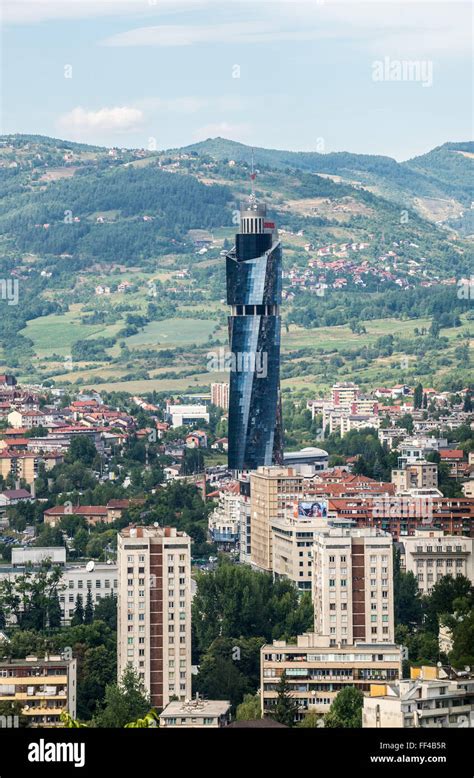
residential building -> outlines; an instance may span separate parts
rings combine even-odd
[[[404,438],[397,447],[399,454],[399,468],[401,468],[407,463],[415,462],[419,460],[425,460],[427,453],[438,452],[442,449],[447,447],[447,439],[422,436]]]
[[[353,645],[333,647],[329,645],[329,638],[309,633],[297,637],[297,644],[276,641],[261,648],[261,678],[260,687],[262,715],[270,714],[277,702],[279,681],[284,672],[293,700],[297,703],[298,709],[296,720],[302,719],[307,712],[314,712],[320,714],[327,713],[338,692],[347,686],[354,686],[364,693],[368,693],[372,682],[393,682],[401,678],[402,666],[401,646],[386,643],[380,644],[357,643]]]
[[[351,518],[358,527],[374,527],[390,533],[395,541],[414,535],[416,530],[424,526],[429,526],[434,529],[438,529],[449,535],[459,535],[474,536],[474,499],[463,497],[449,498],[430,495],[413,495],[408,496],[384,495],[383,497],[357,496],[349,498],[330,498],[328,505],[328,518]]]
[[[122,517],[123,512],[133,505],[138,505],[144,501],[137,498],[136,500],[120,499],[115,499],[111,500],[105,505],[92,506],[82,505],[73,506],[69,503],[52,507],[43,512],[44,523],[52,527],[57,527],[63,517],[69,515],[80,516],[84,518],[87,524],[93,526],[100,523],[110,524]]]
[[[0,475],[6,478],[11,475],[15,481],[23,480],[31,486],[38,474],[39,465],[44,464],[46,471],[51,470],[57,465],[62,463],[64,458],[63,454],[59,452],[37,454],[30,452],[23,452],[17,451],[11,448],[0,450]]]
[[[146,526],[135,527],[130,525],[118,534],[118,677],[121,677],[127,665],[131,664],[139,674],[150,696],[153,707],[163,708],[176,696],[180,702],[191,698],[191,540],[189,536],[170,527]]]
[[[15,489],[13,490],[6,490],[0,493],[0,508],[5,507],[9,507],[17,504],[21,502],[32,502],[34,498],[32,497],[31,493],[24,489]]]
[[[76,675],[76,659],[66,659],[56,655],[47,655],[43,658],[28,656],[24,659],[16,659],[0,660],[0,703],[9,702],[21,702],[23,715],[27,717],[31,726],[48,727],[61,726],[61,714],[66,711],[75,719],[77,690]]]
[[[284,577],[292,580],[300,591],[310,591],[312,586],[313,572],[313,544],[316,533],[327,527],[327,519],[322,517],[299,515],[297,505],[294,511],[288,510],[286,516],[271,520],[272,544],[272,571],[275,577]]]
[[[229,725],[231,718],[231,705],[229,701],[213,700],[201,699],[198,694],[195,699],[183,702],[181,701],[171,701],[160,714],[160,728],[178,728],[182,727],[211,729],[219,728]]]
[[[465,452],[461,449],[447,449],[439,451],[441,463],[447,464],[449,467],[449,474],[451,478],[459,479],[463,476],[465,469],[466,462],[465,457]]]
[[[429,594],[436,583],[443,577],[449,575],[453,577],[464,576],[474,584],[474,573],[473,538],[458,536],[446,535],[441,531],[430,528],[419,528],[413,537],[403,538],[404,558],[404,565],[406,572],[413,572],[418,582],[418,588],[424,594]]]
[[[229,551],[238,548],[240,539],[241,521],[241,505],[242,499],[240,493],[239,482],[231,484],[219,492],[219,500],[217,508],[209,515],[208,525],[210,540],[218,545],[221,550]]]
[[[364,698],[363,717],[363,728],[457,728],[474,726],[474,673],[467,671],[459,672],[451,668],[429,667],[411,668],[411,680],[401,680],[395,683],[382,683],[371,686],[370,695]]]
[[[274,463],[281,464],[283,455],[282,446],[283,442],[280,393],[280,336],[281,326],[280,307],[282,300],[282,251],[275,223],[269,220],[265,205],[257,203],[254,192],[247,203],[240,205],[240,231],[235,238],[235,245],[226,255],[227,303],[231,308],[229,322],[231,361],[230,369],[228,465],[230,469],[240,471]]]
[[[313,599],[315,611],[314,632],[319,635],[329,636],[330,646],[350,645],[357,641],[368,643],[394,643],[393,586],[393,567],[392,536],[373,528],[359,529],[355,528],[329,527],[315,534],[313,550]]]
[[[354,402],[358,399],[360,390],[358,385],[351,382],[341,382],[333,385],[331,392],[331,401],[334,406],[349,409]]]
[[[403,493],[415,488],[420,489],[437,489],[438,485],[438,467],[436,463],[431,463],[424,460],[420,460],[412,463],[406,463],[402,469],[394,469],[391,473],[391,480],[395,485],[397,494]]]
[[[251,531],[251,564],[259,569],[272,571],[272,540],[271,521],[277,518],[285,516],[287,507],[291,507],[304,495],[311,480],[296,472],[295,468],[287,467],[269,467],[263,466],[250,473],[250,509]]]
[[[211,403],[224,410],[228,410],[229,406],[229,383],[224,382],[222,383],[211,383]]]

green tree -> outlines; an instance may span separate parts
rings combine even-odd
[[[65,459],[67,463],[72,464],[79,462],[83,465],[87,466],[91,466],[97,453],[95,445],[89,436],[85,435],[78,435],[72,437],[67,455]]]
[[[84,614],[83,599],[81,594],[77,594],[75,604],[73,615],[71,621],[71,626],[76,626],[84,623]]]
[[[86,604],[84,610],[84,617],[83,624],[91,624],[94,618],[94,607],[91,589],[88,588],[86,599]]]
[[[142,718],[149,712],[151,704],[143,683],[134,669],[129,664],[125,669],[119,683],[108,684],[105,693],[105,704],[103,710],[98,713],[94,720],[94,726],[101,728],[110,728],[123,727],[128,723],[138,718]]]
[[[439,631],[439,618],[444,614],[452,614],[454,611],[454,604],[456,600],[466,598],[472,607],[474,603],[473,589],[470,580],[463,576],[458,576],[454,578],[451,576],[443,576],[434,586],[430,595],[424,598],[425,615],[425,628],[437,636]]]
[[[293,697],[286,677],[285,670],[280,677],[277,687],[277,701],[275,706],[271,712],[270,717],[282,724],[291,727],[294,725],[296,716],[298,712],[298,706]]]
[[[414,409],[418,409],[422,408],[423,400],[423,387],[421,383],[418,383],[414,391]]]
[[[60,601],[59,596],[57,590],[50,596],[47,608],[48,616],[48,622],[50,629],[58,629],[61,627],[62,613]]]
[[[361,691],[351,686],[347,686],[339,692],[332,703],[329,711],[324,717],[324,721],[325,727],[332,728],[362,728],[362,720],[363,696]]]
[[[237,708],[236,715],[236,719],[248,721],[261,719],[261,703],[259,694],[251,695],[253,694],[245,694],[243,701]]]
[[[94,620],[103,620],[112,630],[116,630],[117,626],[117,599],[113,593],[112,594],[102,598],[96,603],[94,610]]]
[[[324,717],[320,714],[311,711],[306,714],[301,721],[298,722],[296,726],[299,728],[319,728],[324,726]]]

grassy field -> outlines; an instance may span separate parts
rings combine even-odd
[[[54,314],[29,321],[20,334],[32,340],[37,358],[41,358],[56,354],[63,356],[70,354],[72,345],[79,340],[84,340],[97,337],[108,337],[115,336],[121,326],[120,324],[105,326],[101,324],[95,325],[85,325],[81,323],[78,311],[71,311],[62,315]]]
[[[364,323],[366,333],[358,335],[351,332],[350,328],[346,325],[311,329],[306,329],[290,324],[288,333],[283,326],[282,339],[282,348],[284,352],[308,347],[316,349],[321,348],[328,350],[346,349],[352,345],[357,348],[374,343],[378,338],[388,334],[412,337],[416,326],[419,330],[423,327],[429,328],[431,323],[430,319],[421,319],[405,321],[394,319],[375,319]],[[446,333],[453,332],[453,330],[447,330]],[[454,333],[459,332],[459,327]]]
[[[198,345],[204,343],[213,332],[217,322],[210,320],[173,318],[155,322],[151,322],[140,332],[127,338],[126,341],[127,346],[131,349],[146,345],[165,344],[172,346],[178,346],[194,344]]]

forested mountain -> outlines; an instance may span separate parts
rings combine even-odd
[[[219,138],[182,149],[163,151],[95,147],[57,139],[18,135],[0,137],[0,366],[24,378],[117,388],[132,391],[207,387],[206,349],[227,343],[227,309],[225,303],[225,252],[235,237],[237,208],[250,192],[251,148]],[[410,380],[415,376],[448,387],[467,380],[472,318],[469,291],[460,286],[472,272],[472,209],[463,206],[472,159],[471,144],[447,144],[401,165],[390,158],[344,153],[327,155],[255,149],[256,193],[277,220],[284,248],[283,379],[289,387],[317,387],[350,374],[359,381]],[[398,367],[402,355],[409,370],[401,377]],[[17,296],[17,303],[7,300],[8,289]]]
[[[253,150],[255,162],[277,168],[292,168],[340,176],[344,179],[378,187],[385,196],[392,194],[395,200],[402,194],[419,197],[454,197],[465,205],[470,205],[472,198],[472,184],[474,173],[474,142],[448,143],[422,156],[400,163],[389,157],[377,155],[366,155],[341,152],[323,154],[315,152],[298,152],[257,148]],[[241,161],[249,161],[252,150],[246,145],[221,138],[214,138],[186,147],[187,151],[210,155],[216,159],[231,159]]]

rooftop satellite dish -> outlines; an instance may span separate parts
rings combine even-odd
[[[91,572],[94,570],[95,566],[95,562],[92,560],[88,562],[86,566],[86,570],[87,572]]]
[[[469,673],[471,671],[471,667],[469,666],[465,666],[465,671]]]
[[[158,522],[154,522],[154,527],[157,528],[159,527],[159,523]]]
[[[437,663],[437,667],[441,668],[443,666],[441,661],[438,661]]]

